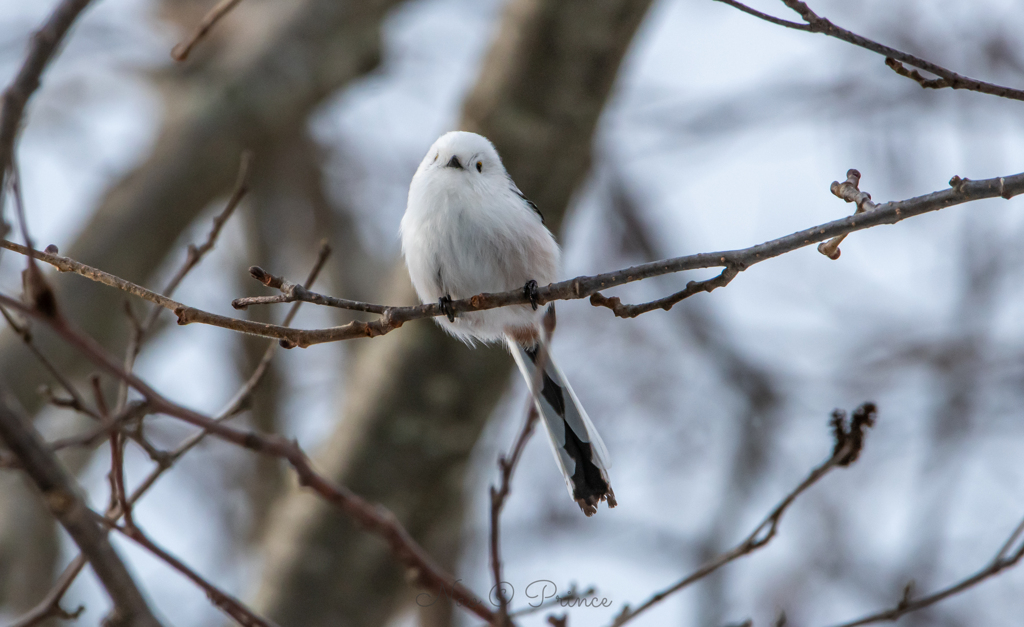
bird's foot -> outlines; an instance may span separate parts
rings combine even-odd
[[[535,312],[538,308],[538,302],[539,298],[538,289],[538,285],[536,281],[531,279],[525,285],[523,289],[525,295],[529,300],[532,307]]]
[[[454,322],[455,318],[455,312],[452,306],[452,300],[450,295],[445,295],[440,297],[438,303],[441,310],[446,316],[450,322]]]

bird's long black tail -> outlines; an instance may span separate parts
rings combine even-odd
[[[610,464],[607,451],[599,435],[560,370],[548,354],[544,360],[540,394],[535,394],[537,407],[549,433],[556,458],[562,471],[570,494],[587,516],[593,515],[601,501],[607,501],[609,507],[615,507],[617,503],[610,485],[607,470]],[[517,363],[531,390],[535,384],[540,344],[525,348],[510,340],[510,346]]]

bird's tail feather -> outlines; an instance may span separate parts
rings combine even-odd
[[[562,471],[570,494],[588,517],[596,512],[600,501],[607,501],[609,507],[616,507],[616,501],[610,485],[607,470],[610,466],[609,456],[605,445],[560,369],[547,354],[541,379],[541,392],[534,395],[538,410],[547,428],[556,459]],[[532,392],[536,379],[536,366],[540,344],[527,348],[510,339],[509,345],[518,366]]]

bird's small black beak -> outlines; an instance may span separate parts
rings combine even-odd
[[[446,165],[446,167],[460,169],[464,168],[463,167],[459,160],[457,156],[453,156]]]

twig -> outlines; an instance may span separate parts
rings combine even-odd
[[[606,297],[600,293],[593,294],[590,299],[591,305],[607,307],[618,317],[623,318],[632,318],[655,309],[670,310],[674,305],[683,300],[698,293],[705,292],[709,293],[719,287],[723,287],[729,284],[733,278],[739,274],[739,269],[727,266],[718,276],[702,281],[690,281],[684,290],[663,298],[639,305],[623,305],[618,297]]]
[[[532,392],[527,415],[509,457],[499,456],[498,463],[500,474],[500,488],[490,487],[491,508],[490,513],[490,538],[489,545],[491,566],[495,592],[498,600],[499,609],[496,626],[503,627],[509,624],[509,601],[503,587],[501,554],[500,549],[500,518],[505,503],[510,492],[511,479],[525,446],[531,435],[535,424],[539,416]]]
[[[213,7],[203,18],[190,38],[174,46],[171,52],[172,59],[180,62],[186,60],[193,47],[203,38],[204,38],[217,22],[221,19],[241,1],[239,0],[221,0],[218,4]]]
[[[954,176],[950,189],[876,207],[871,216],[854,216],[815,227],[747,249],[693,255],[654,262],[615,272],[565,281],[541,288],[539,302],[590,297],[594,306],[606,306],[622,317],[631,317],[657,308],[666,309],[692,294],[711,290],[727,284],[741,271],[759,262],[835,236],[884,224],[893,224],[907,218],[972,200],[999,196],[1007,199],[1024,192],[1024,174],[970,182]],[[382,314],[382,319],[372,322],[358,321],[329,329],[295,332],[283,338],[301,347],[317,343],[381,335],[401,326],[406,321],[443,314],[435,303],[413,307],[391,307],[333,298],[305,290],[293,289],[294,284],[257,267],[250,269],[254,277],[269,286],[282,290],[283,295],[238,299],[232,303],[237,307],[266,303],[299,301]],[[722,265],[726,269],[716,278],[688,284],[687,289],[671,296],[642,305],[624,305],[616,298],[608,298],[600,294],[600,290],[647,278],[681,271]],[[483,294],[451,303],[456,312],[474,311],[528,302],[520,290],[494,294]],[[279,329],[237,328],[231,319],[194,310],[179,313],[179,322],[199,322],[278,337],[285,335]]]
[[[612,627],[620,627],[668,596],[707,576],[721,567],[766,545],[775,537],[783,514],[799,496],[837,466],[847,466],[856,459],[863,445],[864,430],[873,425],[877,411],[874,403],[865,403],[856,410],[852,422],[847,426],[833,414],[831,423],[835,434],[835,445],[830,458],[812,470],[808,476],[776,506],[746,538],[732,549],[715,557],[675,584],[653,595],[634,610],[627,605],[612,623]]]
[[[233,300],[231,304],[233,308],[244,310],[251,305],[270,304],[294,302],[308,302],[314,304],[349,310],[380,314],[385,314],[390,307],[328,296],[308,291],[301,285],[293,283],[283,277],[279,277],[270,273],[258,266],[251,266],[249,270],[250,276],[268,287],[280,290],[282,294],[275,296],[251,297],[244,297]]]
[[[885,224],[895,224],[911,217],[980,199],[998,197],[1009,199],[1024,192],[1024,173],[977,181],[953,177],[949,189],[900,201],[884,203],[873,210],[823,224],[745,249],[696,254],[648,263],[612,272],[573,279],[538,288],[537,303],[586,298],[613,287],[649,278],[689,270],[714,267],[733,268],[737,273],[765,260],[841,235]],[[383,335],[400,327],[407,321],[444,315],[437,303],[406,307],[389,307],[365,304],[382,312],[381,318],[371,322],[355,321],[336,327],[308,330],[293,329],[276,325],[232,318],[189,307],[110,274],[67,258],[28,249],[3,239],[0,246],[21,254],[29,254],[64,271],[70,271],[128,292],[176,312],[179,324],[201,323],[255,335],[285,340],[301,348],[320,343]],[[531,302],[521,288],[506,292],[481,294],[452,302],[451,307],[457,314]],[[308,302],[324,297],[308,291],[293,290],[294,300]],[[602,298],[592,304],[602,305]]]
[[[253,155],[252,151],[243,151],[240,160],[239,170],[234,188],[224,209],[213,220],[212,226],[205,241],[197,247],[193,243],[188,246],[185,260],[164,288],[163,293],[169,297],[173,294],[189,272],[196,267],[207,253],[214,248],[222,229],[248,191],[248,184]],[[152,306],[143,322],[133,325],[133,331],[126,351],[124,369],[131,372],[146,335],[155,324],[161,310],[159,306]],[[119,391],[117,408],[122,408],[127,400],[127,384],[122,381]],[[127,311],[131,320],[130,308],[126,303]]]
[[[224,225],[230,218],[249,190],[249,182],[250,172],[253,160],[253,153],[247,150],[242,152],[240,160],[239,169],[233,191],[221,213],[214,217],[211,228],[205,241],[197,247],[191,243],[188,247],[185,261],[165,287],[163,294],[172,295],[185,277],[215,245]],[[147,319],[145,326],[151,325],[152,321]]]
[[[879,43],[842,28],[812,11],[806,3],[799,0],[780,0],[788,7],[800,15],[806,23],[802,24],[786,21],[755,10],[734,0],[714,0],[732,6],[744,12],[774,24],[801,31],[823,34],[871,51],[886,57],[886,64],[900,75],[913,79],[925,88],[944,88],[961,89],[994,95],[1000,97],[1024,101],[1024,90],[1016,89],[981,81],[958,74],[939,65]],[[903,67],[903,63],[939,76],[940,80],[927,80],[916,72],[909,72]]]
[[[47,444],[53,452],[76,447],[93,447],[109,437],[112,432],[121,429],[125,424],[142,418],[149,410],[145,403],[134,403],[127,406],[118,414],[111,418],[100,418],[100,424],[90,430],[72,436],[51,441]]]
[[[124,439],[119,431],[113,430],[110,439],[111,453],[112,499],[117,505],[128,526],[134,526],[131,505],[128,500],[124,475]]]
[[[181,561],[148,538],[139,528],[128,522],[127,518],[124,526],[116,525],[106,518],[100,517],[101,522],[116,530],[144,548],[176,570],[201,588],[213,604],[224,612],[243,627],[276,627],[275,623],[258,615],[239,600],[209,582]]]
[[[877,205],[871,201],[871,195],[858,189],[861,176],[860,172],[854,168],[847,171],[847,179],[843,182],[834,181],[830,186],[830,190],[833,194],[849,203],[855,203],[856,207],[855,214],[876,209]],[[833,260],[838,260],[841,254],[839,246],[847,235],[843,234],[835,237],[817,247],[817,251]]]
[[[2,94],[0,108],[0,191],[4,188],[5,182],[12,163],[15,143],[20,123],[26,106],[31,96],[39,87],[42,74],[56,53],[60,43],[81,12],[87,7],[91,0],[63,0],[50,15],[46,22],[32,37],[28,53],[18,73]]]
[[[922,88],[929,89],[939,89],[953,86],[950,80],[944,78],[934,79],[928,79],[923,76],[916,70],[909,70],[899,61],[891,57],[886,57],[885,64],[898,74],[916,81]]]
[[[146,399],[153,411],[171,416],[206,430],[215,437],[262,454],[286,460],[296,473],[300,484],[315,491],[320,497],[337,506],[366,530],[379,536],[388,544],[392,553],[408,570],[410,582],[434,592],[450,594],[452,599],[485,621],[492,622],[495,614],[471,592],[450,574],[441,569],[401,525],[393,514],[380,505],[368,502],[345,487],[334,484],[314,470],[303,450],[296,443],[277,436],[232,427],[175,403],[164,397],[132,373],[128,372],[94,340],[72,328],[62,317],[43,317],[40,313],[5,295],[0,295],[0,303],[45,321],[63,340],[77,349],[98,367],[116,377],[125,380]]]
[[[55,267],[61,272],[71,272],[92,280],[121,290],[170,310],[183,307],[184,305],[119,277],[55,253],[34,250],[7,240],[0,240],[0,248],[4,248],[23,255],[30,255]]]
[[[95,420],[100,420],[99,415],[87,405],[78,390],[40,350],[35,344],[28,324],[20,325],[10,314],[6,308],[0,307],[0,312],[10,327],[21,339],[26,346],[63,389],[67,392],[70,398],[66,406],[89,416]]]
[[[22,273],[23,292],[22,299],[38,310],[49,315],[55,315],[57,308],[57,304],[55,294],[43,276],[35,259],[30,256],[27,259],[26,269]],[[21,187],[20,174],[17,167],[17,163],[12,154],[10,168],[10,185],[14,199],[15,208],[23,238],[27,247],[32,248],[33,242],[29,230]]]
[[[1014,549],[1014,545],[1024,534],[1024,520],[1022,520],[989,564],[969,577],[932,594],[912,600],[912,585],[907,587],[900,602],[892,608],[850,622],[839,624],[835,627],[855,627],[872,623],[894,621],[906,614],[917,611],[964,591],[1001,572],[1016,565],[1024,556],[1024,542]]]
[[[62,608],[60,604],[63,596],[82,570],[87,562],[83,554],[79,554],[68,566],[58,579],[57,583],[43,599],[32,609],[24,614],[15,622],[7,627],[31,627],[40,623],[49,618],[54,617],[70,620],[77,618],[85,608],[82,604],[72,612],[68,612]]]
[[[528,381],[530,390],[530,399],[524,423],[514,443],[511,453],[508,457],[501,455],[498,460],[500,475],[500,488],[490,487],[491,506],[490,517],[490,555],[495,592],[498,598],[499,611],[496,621],[498,627],[509,625],[509,600],[503,588],[501,551],[500,550],[500,520],[502,511],[510,491],[512,477],[535,425],[540,416],[539,406],[544,374],[548,359],[548,349],[556,322],[554,309],[549,308],[544,314],[532,381]]]
[[[135,504],[157,481],[166,472],[184,455],[200,443],[209,434],[209,430],[203,429],[189,437],[174,450],[164,455],[154,457],[158,465],[139,484],[127,500],[128,507]],[[250,396],[268,369],[277,347],[277,343],[269,343],[260,362],[247,380],[213,420],[221,422],[237,414]],[[322,269],[331,251],[325,240],[320,247],[317,258],[307,278],[305,285],[311,287]],[[65,577],[70,576],[72,582],[82,568],[78,562],[83,558],[80,554],[65,570],[58,581],[64,581]],[[115,521],[122,515],[123,511],[119,503],[114,503],[115,507],[111,508],[107,513],[108,520]],[[302,303],[295,303],[283,321],[284,326],[290,325]],[[37,612],[44,603],[40,603],[32,612]],[[66,588],[56,596],[58,602]],[[106,433],[106,429],[100,429],[98,434]],[[56,589],[46,596],[50,598]]]
[[[97,524],[78,492],[77,487],[25,417],[18,415],[4,398],[0,403],[0,437],[19,460],[25,472],[40,491],[49,510],[69,534],[87,558],[94,572],[114,604],[114,612],[124,624],[142,627],[158,627],[159,623],[152,614],[122,561],[109,543],[105,533]]]
[[[747,13],[765,21],[791,29],[811,32],[811,28],[807,24],[789,21],[771,15],[754,9],[735,0],[713,0],[733,7],[745,13]]]

